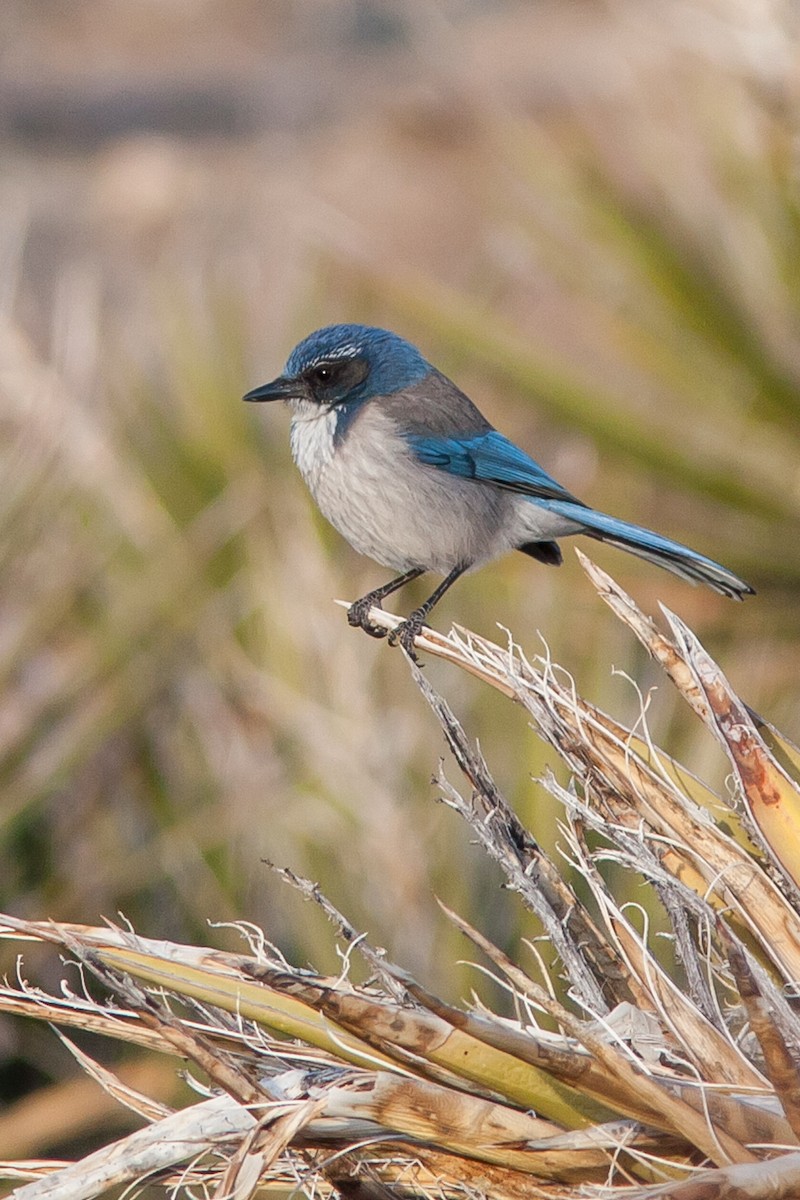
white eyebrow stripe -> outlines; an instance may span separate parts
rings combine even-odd
[[[360,347],[354,343],[348,343],[338,346],[329,352],[321,353],[316,356],[309,362],[305,368],[307,370],[312,368],[320,363],[336,360],[357,357],[360,351]]]

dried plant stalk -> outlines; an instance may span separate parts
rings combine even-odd
[[[150,1124],[75,1164],[6,1164],[7,1177],[42,1176],[17,1188],[16,1197],[87,1198],[157,1173],[174,1192],[183,1184],[246,1197],[267,1184],[329,1195],[357,1190],[375,1198],[475,1194],[498,1196],[670,1198],[791,1196],[800,1186],[800,1025],[781,988],[800,971],[800,921],[792,856],[772,840],[795,836],[796,763],[790,743],[747,710],[691,634],[672,618],[674,641],[656,629],[606,575],[583,563],[602,595],[662,664],[696,713],[728,747],[747,806],[746,818],[651,743],[579,696],[565,671],[463,631],[421,634],[419,646],[462,667],[525,706],[538,732],[556,748],[573,773],[569,789],[548,775],[541,783],[561,802],[570,870],[583,881],[580,893],[520,822],[448,705],[412,663],[412,673],[438,721],[470,792],[465,798],[442,772],[441,796],[472,828],[518,898],[535,913],[558,956],[561,975],[548,990],[457,914],[444,910],[505,980],[515,1000],[516,1019],[447,1004],[369,945],[313,884],[283,870],[284,879],[325,910],[341,938],[368,963],[373,982],[363,986],[294,968],[252,938],[246,955],[146,940],[127,930],[0,918],[0,937],[62,946],[116,998],[109,1008],[87,995],[47,996],[24,983],[0,989],[0,1010],[83,1029],[189,1060],[220,1094],[173,1114],[76,1052],[91,1077]],[[675,978],[604,881],[603,860],[610,859],[654,890],[671,922],[685,977]],[[780,821],[764,819],[766,807],[781,805]]]

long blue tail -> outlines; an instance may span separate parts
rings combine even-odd
[[[537,499],[537,504],[578,523],[586,534],[606,543],[619,547],[656,564],[693,583],[701,583],[726,596],[740,600],[746,595],[754,593],[754,589],[728,569],[682,544],[645,529],[575,503],[559,500]]]

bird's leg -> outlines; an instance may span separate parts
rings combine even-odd
[[[393,630],[389,636],[389,643],[393,645],[400,644],[415,662],[416,656],[414,649],[414,640],[421,630],[429,613],[447,591],[468,568],[470,564],[460,564],[453,569],[425,602],[410,614],[408,618]]]
[[[376,589],[354,602],[347,611],[347,618],[350,626],[359,627],[371,636],[378,638],[386,637],[388,631],[372,623],[369,619],[369,610],[374,606],[381,607],[382,600],[389,595],[398,590],[424,573],[423,568],[414,568]]]

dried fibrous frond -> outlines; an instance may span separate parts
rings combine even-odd
[[[800,914],[793,851],[784,844],[800,835],[799,754],[791,744],[745,706],[686,628],[670,616],[674,640],[657,630],[607,576],[583,560],[600,593],[641,639],[729,753],[738,793],[718,797],[654,744],[643,726],[628,730],[579,694],[568,674],[545,657],[531,661],[515,644],[497,645],[465,631],[421,634],[420,647],[456,663],[520,704],[572,772],[569,787],[548,773],[540,782],[563,806],[561,861],[548,855],[512,810],[449,705],[411,662],[413,676],[438,720],[470,794],[439,773],[440,795],[469,825],[520,901],[534,913],[558,959],[558,973],[547,986],[454,911],[446,914],[487,961],[514,1001],[514,1019],[478,1002],[468,1008],[445,1002],[367,942],[314,883],[281,869],[284,880],[325,911],[345,949],[337,978],[294,967],[257,929],[242,926],[247,954],[151,941],[126,928],[96,928],[0,917],[0,937],[52,944],[73,959],[82,986],[52,997],[20,980],[0,990],[0,1010],[156,1049],[193,1064],[203,1097],[173,1112],[67,1043],[95,1082],[147,1122],[146,1127],[71,1165],[31,1162],[2,1165],[6,1178],[27,1179],[14,1193],[19,1199],[93,1197],[112,1187],[156,1180],[175,1195],[199,1188],[243,1198],[270,1184],[321,1195],[615,1197],[788,1197],[800,1191],[800,1026],[788,989],[800,971]],[[662,901],[678,960],[659,958],[648,930],[647,905],[618,904],[605,876],[609,861]],[[367,962],[369,980],[355,984],[348,966],[355,954]],[[113,1001],[96,1000],[97,980]],[[376,622],[397,620],[375,610]]]

